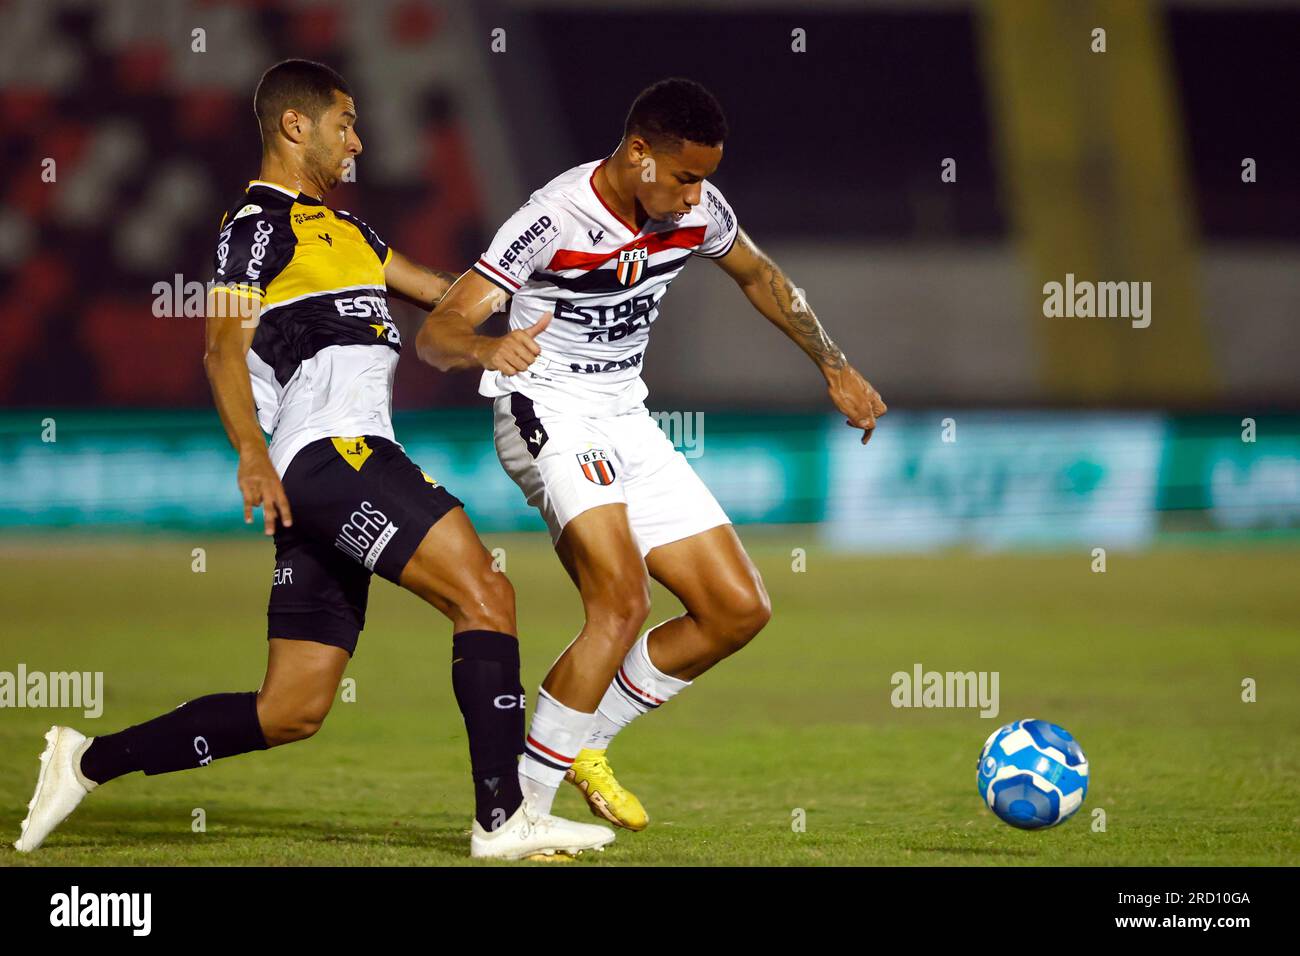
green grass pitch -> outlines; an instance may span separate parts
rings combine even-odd
[[[1295,864],[1300,848],[1300,549],[1164,548],[1142,554],[1110,553],[1106,573],[1091,573],[1089,552],[1003,556],[845,557],[817,546],[814,529],[741,529],[773,596],[774,620],[752,645],[621,735],[610,754],[615,767],[652,814],[651,828],[568,865],[685,864],[1194,865]],[[5,597],[0,669],[104,671],[106,705],[98,721],[69,710],[0,709],[0,865],[466,865],[471,804],[464,730],[449,686],[449,626],[429,607],[377,578],[368,623],[348,675],[356,681],[356,702],[339,702],[315,739],[179,774],[148,778],[137,773],[100,788],[34,855],[21,856],[10,848],[35,781],[43,732],[55,722],[105,734],[209,692],[256,689],[265,664],[264,613],[273,561],[269,542],[248,537],[17,538],[0,545]],[[1090,758],[1092,779],[1085,806],[1073,819],[1050,831],[1021,833],[997,821],[980,803],[975,787],[976,755],[989,733],[1005,721],[1030,716],[1046,717],[1072,730]],[[531,697],[547,666],[580,626],[580,604],[543,536],[487,536],[489,547],[503,546],[519,599],[525,683]],[[929,671],[999,671],[1001,713],[989,720],[968,709],[894,709],[890,676],[919,662]],[[565,784],[556,812],[590,820],[578,795]],[[656,588],[654,621],[678,613],[672,597]],[[206,548],[206,572],[191,571],[193,547]],[[807,549],[806,572],[792,571],[791,550]],[[1257,702],[1242,702],[1243,679],[1257,681]],[[192,828],[196,808],[206,815],[206,832]]]

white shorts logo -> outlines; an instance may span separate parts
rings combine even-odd
[[[391,523],[385,514],[368,501],[363,501],[358,510],[354,511],[341,529],[336,541],[336,547],[353,557],[368,569],[373,570],[383,550],[399,529],[396,525]]]

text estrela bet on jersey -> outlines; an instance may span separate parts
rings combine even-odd
[[[392,252],[368,225],[348,212],[330,210],[320,201],[270,183],[254,181],[238,204],[224,215],[215,258],[215,282],[235,293],[261,302],[260,320],[247,356],[259,423],[272,436],[269,455],[282,476],[295,453],[313,440],[336,435],[379,435],[393,440],[391,420],[392,385],[401,337],[389,314],[384,269]]]
[[[638,231],[617,216],[594,190],[595,161],[572,168],[532,194],[528,202],[502,226],[474,269],[512,296],[509,327],[523,330],[553,311],[553,322],[536,338],[542,354],[525,373],[513,377],[485,371],[480,388],[481,395],[496,396],[518,391],[553,409],[583,413],[617,414],[642,404],[647,392],[640,374],[652,324],[668,286],[692,255],[720,258],[730,250],[737,234],[736,217],[718,189],[705,180],[699,203],[679,221],[649,221]]]

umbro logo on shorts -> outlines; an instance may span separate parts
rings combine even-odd
[[[536,460],[549,437],[537,416],[531,400],[521,393],[511,393],[510,402],[511,411],[519,434],[532,458]]]
[[[585,477],[590,481],[599,485],[611,485],[615,477],[615,472],[604,451],[600,449],[591,449],[586,451],[577,453],[576,457]]]

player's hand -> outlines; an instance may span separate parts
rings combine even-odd
[[[292,526],[292,517],[289,504],[280,479],[265,449],[241,454],[236,478],[244,501],[244,516],[246,524],[251,524],[253,508],[260,505],[264,511],[265,534],[269,536],[275,533],[277,517],[284,527]]]
[[[878,392],[850,365],[846,364],[843,368],[829,372],[827,376],[829,394],[837,409],[847,416],[846,425],[863,429],[862,444],[867,444],[874,432],[877,418],[887,412],[887,407]]]
[[[484,368],[510,376],[525,371],[541,353],[541,349],[535,341],[536,337],[547,328],[554,314],[548,312],[537,322],[523,330],[515,330],[502,337],[489,337],[481,340],[479,359]]]

